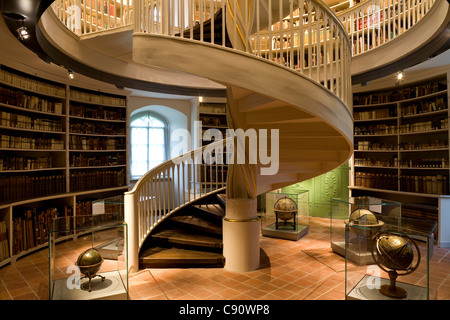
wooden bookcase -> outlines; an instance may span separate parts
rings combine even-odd
[[[226,112],[226,98],[207,98],[203,102],[199,102],[198,109],[198,120],[201,121],[202,128],[201,133],[201,137],[199,137],[200,145],[202,147],[210,143],[214,142],[214,138],[210,134],[211,132],[214,136],[214,130],[219,130],[221,133],[223,138],[226,138],[228,126]],[[200,188],[203,190],[225,187],[226,185],[227,170],[226,159],[226,150],[224,150],[224,159],[223,164],[216,164],[218,170],[217,173],[213,173],[208,165],[201,165],[199,174],[200,180]]]
[[[2,65],[0,69],[0,267],[8,263],[13,263],[22,256],[48,246],[48,234],[52,217],[69,217],[91,213],[90,207],[93,200],[123,194],[128,188],[127,107],[127,96],[90,90],[52,81],[27,74]],[[68,233],[62,240],[76,236]]]
[[[449,117],[447,75],[438,76],[403,86],[369,92],[354,93],[354,147],[352,196],[370,195],[402,202],[402,214],[407,217],[439,220],[439,197],[450,194],[449,175],[450,171],[449,132],[448,121]]]

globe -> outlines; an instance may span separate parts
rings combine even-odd
[[[414,258],[414,254],[413,249],[410,243],[402,237],[394,235],[386,235],[378,238],[376,248],[378,256],[378,262],[384,266],[388,269],[395,270],[407,270],[410,268]]]
[[[92,277],[93,276],[97,273],[100,268],[102,263],[103,263],[103,259],[100,254],[96,249],[92,248],[90,248],[81,253],[78,258],[76,264],[79,268],[81,273],[86,276],[88,277]]]
[[[421,257],[420,251],[416,243],[407,235],[398,235],[387,232],[381,232],[374,237],[372,255],[377,265],[384,271],[388,273],[390,281],[389,285],[382,285],[379,290],[380,293],[386,296],[397,299],[402,299],[407,297],[407,291],[404,289],[396,285],[396,281],[397,277],[409,274],[415,271],[418,267],[420,263]],[[415,256],[414,250],[417,254],[417,261],[413,263]],[[415,250],[412,249],[414,245]]]
[[[365,226],[374,225],[378,224],[378,221],[376,217],[370,210],[364,209],[356,209],[350,214],[349,221],[356,225],[360,225]]]
[[[297,206],[295,202],[291,199],[287,197],[284,197],[277,200],[274,205],[274,210],[277,215],[278,218],[286,221],[287,220],[292,219],[294,218],[296,213],[297,213]]]
[[[104,282],[105,277],[96,274],[99,270],[104,260],[103,258],[97,250],[93,248],[91,248],[84,251],[79,255],[75,265],[79,267],[80,271],[84,276],[83,278],[89,278],[88,285],[88,291],[91,292],[92,288],[91,279],[95,277],[100,277]]]

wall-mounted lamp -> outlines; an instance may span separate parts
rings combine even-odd
[[[200,96],[199,95],[198,100],[200,103],[203,102],[203,98],[204,97]]]
[[[397,75],[397,81],[399,81],[403,80],[404,76],[404,75],[403,71],[400,71]]]
[[[72,70],[68,69],[67,76],[68,74],[68,78],[72,80],[73,78],[74,80],[74,75]]]

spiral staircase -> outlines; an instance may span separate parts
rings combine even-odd
[[[145,86],[146,79],[140,80],[126,78],[125,73],[147,67],[166,70],[186,80],[185,87],[175,80],[167,85],[167,92],[181,91],[215,93],[217,88],[206,89],[187,83],[192,79],[206,79],[226,88],[227,106],[233,129],[254,130],[261,132],[278,133],[278,157],[276,174],[262,174],[269,166],[261,162],[256,164],[256,195],[315,177],[334,169],[349,160],[353,151],[353,130],[351,94],[351,45],[344,26],[327,6],[317,0],[293,1],[257,1],[258,8],[249,8],[246,1],[222,1],[222,6],[211,15],[214,19],[205,19],[199,27],[191,25],[183,30],[177,30],[169,25],[165,32],[154,28],[146,21],[145,4],[135,9],[134,26],[116,33],[100,33],[93,41],[121,37],[129,45],[132,40],[131,59],[116,59],[94,50],[87,54],[97,58],[98,66],[81,65],[69,48],[72,42],[80,56],[89,49],[79,46],[78,40],[52,28],[57,22],[54,14],[47,11],[39,23],[39,54],[41,58],[67,65],[79,66],[80,70],[99,78],[93,70],[103,68],[101,78],[138,88],[162,88],[164,84]],[[180,165],[174,165],[172,159],[143,176],[126,196],[127,221],[129,228],[130,271],[136,271],[139,267],[223,267],[221,222],[225,214],[224,188],[212,187],[206,192],[196,190],[194,184],[196,168],[193,161],[195,150],[180,157],[187,160]],[[321,65],[314,62],[310,54],[305,65],[295,66],[291,63],[278,63],[250,47],[250,36],[276,22],[281,21],[288,12],[292,18],[294,9],[299,9],[312,22],[305,28],[309,33],[309,47],[319,48],[321,41],[326,42],[324,54],[331,56]],[[172,189],[171,199],[157,199],[156,192],[162,188]],[[323,28],[331,28],[330,40],[320,39],[319,22]],[[157,186],[162,177],[170,177],[167,185]],[[117,62],[110,69],[110,77],[105,71],[112,61]],[[36,1],[41,6],[47,6],[53,1]],[[64,35],[67,39],[67,49],[60,40]],[[254,20],[248,19],[251,9],[256,15]],[[311,38],[316,27],[317,42]]]

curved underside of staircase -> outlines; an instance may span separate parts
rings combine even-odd
[[[133,39],[133,60],[137,63],[145,65],[153,65],[194,74],[220,83],[229,88],[227,98],[229,111],[240,118],[240,126],[243,130],[252,129],[278,129],[280,146],[279,151],[279,171],[277,175],[257,176],[257,193],[261,194],[274,189],[311,178],[336,168],[349,159],[353,150],[352,117],[350,109],[333,93],[314,81],[290,69],[252,55],[231,49],[177,38],[145,34],[134,34]]]

